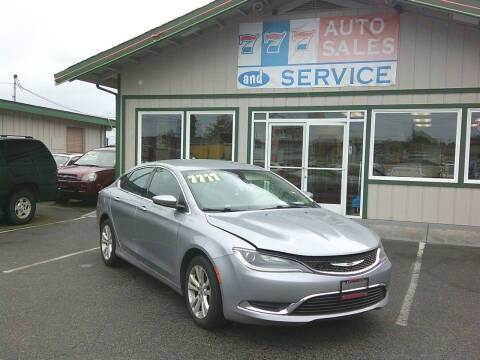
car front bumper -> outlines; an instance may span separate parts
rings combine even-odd
[[[98,193],[101,189],[100,185],[94,182],[78,181],[63,181],[59,180],[57,183],[57,193],[61,195],[69,198],[82,200],[89,199],[97,197]]]
[[[316,273],[281,273],[265,272],[252,270],[241,264],[234,255],[227,255],[214,260],[221,279],[221,286],[224,314],[227,319],[239,322],[255,324],[287,323],[294,324],[300,324],[318,320],[348,316],[384,307],[389,302],[388,288],[391,270],[391,263],[387,258],[372,269],[356,275],[328,275]],[[312,298],[323,300],[326,296],[339,298],[343,295],[354,294],[379,290],[381,286],[385,288],[384,295],[375,302],[364,302],[367,304],[350,310],[348,306],[344,306],[345,302],[334,309],[342,309],[326,313],[322,311],[314,314],[301,314],[298,310],[303,303]],[[355,279],[368,277],[368,288],[362,290],[340,293],[341,281]],[[273,311],[253,305],[249,302],[274,303],[280,303],[286,305]]]

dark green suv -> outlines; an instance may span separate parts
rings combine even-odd
[[[24,224],[30,222],[35,213],[37,201],[46,201],[55,199],[56,191],[56,183],[57,167],[53,157],[49,150],[42,142],[31,137],[18,136],[0,135],[0,212],[6,214],[8,221],[13,224]]]

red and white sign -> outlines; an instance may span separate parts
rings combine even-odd
[[[330,62],[351,61],[375,61],[397,60],[399,18],[397,14],[383,14],[381,15],[356,16],[324,18],[320,19],[319,34],[318,63]]]

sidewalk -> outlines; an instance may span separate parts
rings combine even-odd
[[[464,226],[437,224],[379,220],[359,219],[356,220],[377,233],[383,239],[407,241],[424,242],[438,244],[442,244],[464,246],[480,247],[480,227],[472,226]]]

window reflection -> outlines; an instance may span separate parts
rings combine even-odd
[[[470,152],[468,161],[469,167],[468,178],[471,180],[480,180],[480,112],[472,112],[471,116],[470,127]]]
[[[179,159],[181,156],[181,139],[182,115],[178,114],[143,114],[141,120],[141,163],[146,162],[170,159]]]
[[[425,112],[403,113],[376,113],[375,120],[373,175],[412,178],[434,178],[453,179],[455,172],[455,155],[457,128],[457,112],[451,112],[437,113]]]
[[[190,158],[205,159],[209,159],[232,160],[232,142],[234,130],[233,129],[233,114],[190,114]]]
[[[350,123],[349,134],[348,161],[347,194],[346,215],[360,216],[362,179],[361,178],[362,172],[363,138],[364,124],[359,122],[353,123]]]
[[[253,158],[253,164],[258,166],[265,167],[265,150],[266,128],[266,123],[254,123],[254,135]]]

